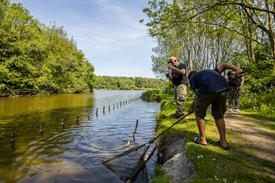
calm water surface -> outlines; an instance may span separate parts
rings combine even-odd
[[[142,91],[97,90],[92,94],[67,94],[47,96],[14,97],[6,98],[0,98],[0,181],[11,182],[110,182],[121,182],[115,174],[101,164],[101,161],[126,150],[133,145],[126,142],[132,138],[132,134],[134,130],[136,119],[140,120],[135,140],[138,145],[145,143],[153,137],[155,126],[155,113],[159,111],[159,103],[148,103],[139,99],[133,102],[120,106],[119,102],[139,97]],[[10,142],[12,132],[16,132],[16,140],[14,144]],[[98,117],[95,114],[96,108],[99,108]],[[103,115],[103,106],[106,106],[105,115]],[[40,129],[42,123],[44,124],[44,128]],[[111,110],[107,110],[109,105]]]

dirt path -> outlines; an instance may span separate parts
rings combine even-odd
[[[227,113],[225,117],[227,128],[228,133],[230,133],[234,136],[236,136],[236,139],[232,139],[233,143],[235,142],[240,144],[235,150],[242,153],[246,151],[248,155],[248,159],[252,159],[256,161],[260,161],[263,162],[265,169],[273,175],[275,176],[275,130],[270,127],[265,119],[257,119],[251,116],[233,113]],[[275,123],[274,121],[272,122],[269,123]]]

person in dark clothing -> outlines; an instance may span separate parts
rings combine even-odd
[[[216,125],[218,129],[220,137],[219,145],[224,149],[229,149],[228,143],[226,139],[226,132],[225,127],[224,114],[226,110],[226,102],[228,94],[229,87],[227,82],[225,78],[220,74],[227,69],[235,70],[237,75],[241,72],[239,68],[233,65],[224,63],[219,66],[219,67],[214,70],[203,70],[199,72],[191,71],[188,77],[190,84],[191,89],[196,93],[196,96],[193,103],[189,109],[189,113],[195,112],[197,124],[199,132],[199,136],[193,139],[198,144],[206,145],[207,144],[205,132],[205,123],[204,118],[206,115],[207,108],[211,103],[212,109],[212,116],[214,117]]]
[[[172,82],[174,86],[174,95],[175,101],[177,105],[177,109],[175,114],[172,116],[175,118],[179,118],[184,115],[184,106],[187,96],[187,86],[188,82],[186,74],[186,68],[185,64],[179,62],[179,60],[175,57],[171,57],[168,62],[168,68],[170,72],[169,72],[168,76],[169,78]]]
[[[240,112],[239,107],[239,101],[240,97],[241,89],[243,85],[243,76],[241,77],[237,77],[235,72],[233,71],[229,71],[227,75],[228,77],[229,92],[228,95],[229,108],[228,110],[229,112],[233,112],[232,108],[233,109],[237,112]]]

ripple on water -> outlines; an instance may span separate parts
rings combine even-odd
[[[7,178],[11,182],[15,182],[15,177],[18,182],[78,182],[120,182],[113,173],[101,164],[101,161],[144,143],[152,138],[155,130],[155,114],[159,108],[159,104],[155,103],[149,103],[138,100],[132,103],[113,110],[109,113],[107,108],[105,116],[101,110],[98,118],[95,117],[95,108],[105,106],[111,105],[111,110],[113,104],[119,102],[124,99],[128,99],[134,96],[135,92],[124,91],[124,93],[115,92],[115,95],[106,91],[96,91],[95,95],[96,101],[91,108],[91,105],[81,108],[61,105],[63,109],[49,109],[44,113],[39,114],[35,113],[31,114],[26,114],[17,127],[20,131],[18,133],[18,141],[25,146],[15,149],[14,160],[10,158],[11,164],[13,168],[11,173],[16,176]],[[45,130],[43,135],[39,134],[39,125],[41,121],[45,124]],[[135,141],[133,141],[133,133],[136,123],[137,119],[139,123],[135,137]],[[78,114],[82,114],[83,118],[81,118],[79,125],[76,124],[75,119]],[[0,158],[0,177],[6,173],[2,168],[1,170],[3,159]],[[135,163],[135,158],[127,156],[125,160],[129,163]],[[66,117],[65,129],[61,128],[60,121]],[[74,95],[69,95],[66,101],[71,101]],[[28,133],[21,133],[22,129],[30,132]],[[90,115],[90,120],[87,119],[86,113]],[[19,115],[14,120],[20,119]],[[31,134],[35,128],[35,133]],[[136,153],[134,156],[139,157]],[[8,129],[12,129],[9,125]]]

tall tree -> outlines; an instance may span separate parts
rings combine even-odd
[[[28,10],[23,7],[20,3],[12,3],[8,0],[4,0],[0,2],[0,96],[23,94],[48,93],[73,92],[81,92],[93,89],[93,66],[85,59],[84,55],[76,46],[73,40],[69,39],[63,28],[55,25],[47,26],[43,25],[36,19],[29,15]]]
[[[242,53],[245,49],[249,59],[254,59],[254,48],[259,44],[268,44],[272,55],[275,56],[274,47],[274,3],[270,0],[259,0],[255,1],[243,0],[230,1],[216,0],[198,0],[194,1],[182,0],[175,0],[169,3],[164,0],[149,0],[148,7],[143,10],[149,18],[149,22],[146,23],[150,35],[158,40],[165,42],[167,50],[166,53],[178,56],[192,69],[197,69],[214,67],[221,62],[225,62],[233,59],[236,55]],[[159,55],[159,59],[164,56]],[[156,65],[154,58],[154,65]]]

